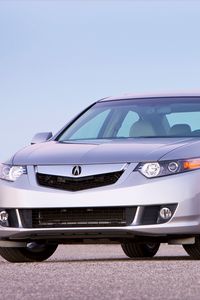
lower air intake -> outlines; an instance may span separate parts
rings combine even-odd
[[[133,221],[135,216],[136,211],[136,207],[103,207],[99,208],[63,208],[41,209],[24,209],[20,210],[20,214],[24,228],[45,228],[80,227],[93,227],[126,226],[130,225]]]

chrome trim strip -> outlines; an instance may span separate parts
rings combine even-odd
[[[43,165],[35,166],[35,173],[38,173],[52,175],[61,176],[72,177],[72,178],[76,177],[76,178],[89,176],[94,175],[98,175],[102,174],[115,172],[124,170],[128,170],[127,169],[129,165],[128,163],[120,163],[118,164],[100,164],[86,165],[82,164],[76,165]],[[78,166],[82,168],[82,172],[78,175],[74,176],[72,172],[75,166]]]
[[[23,226],[21,220],[20,213],[19,215],[19,211],[20,210],[16,209],[16,214],[19,227],[19,228],[23,228]]]
[[[143,215],[144,207],[142,206],[138,206],[136,212],[134,220],[132,224],[130,224],[135,226],[141,223],[140,220],[141,222],[142,213]]]

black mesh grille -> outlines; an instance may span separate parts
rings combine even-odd
[[[123,171],[120,171],[116,172],[112,172],[112,173],[96,175],[78,178],[74,178],[61,176],[50,175],[38,173],[36,175],[37,181],[39,185],[46,187],[54,188],[63,190],[72,191],[78,191],[100,187],[101,187],[113,184],[117,182],[117,181],[123,173]]]
[[[41,209],[26,209],[20,210],[20,214],[22,221],[24,227],[29,228],[47,228],[78,227],[95,227],[118,226],[125,226],[129,225],[133,222],[135,215],[136,207],[103,207],[99,208],[63,208]]]

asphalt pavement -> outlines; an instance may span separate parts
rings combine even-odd
[[[99,300],[113,300],[121,299],[125,300],[134,299],[155,299],[153,300],[176,299],[187,300],[191,299],[200,300],[200,261],[191,260],[184,251],[181,246],[172,246],[162,245],[157,255],[152,259],[145,259],[129,260],[123,253],[120,246],[116,245],[93,245],[71,246],[60,246],[52,257],[48,260],[42,263],[18,264],[11,264],[0,258],[0,299],[28,299],[64,299]]]

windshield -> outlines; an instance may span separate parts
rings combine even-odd
[[[173,98],[152,98],[142,99],[122,100],[99,102],[83,114],[75,121],[63,131],[57,140],[64,142],[71,141],[75,141],[105,139],[115,139],[150,138],[157,138],[161,137],[165,138],[174,137],[200,137],[200,97],[181,97]]]

